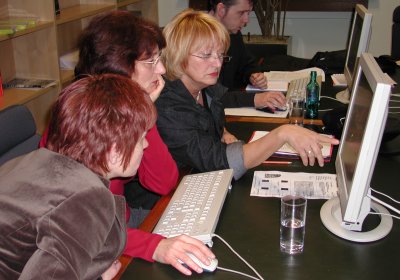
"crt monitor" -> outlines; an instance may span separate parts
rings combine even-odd
[[[386,121],[391,87],[386,81],[383,73],[371,54],[365,53],[361,55],[353,83],[350,102],[335,164],[337,176],[338,196],[327,201],[321,209],[321,219],[326,228],[338,236],[348,240],[359,242],[370,242],[385,237],[390,231],[393,223],[390,214],[383,206],[371,201],[370,190],[370,183],[379,149]],[[380,224],[375,228],[367,232],[362,231],[362,224],[367,215],[371,212],[371,208],[377,213],[386,213],[380,216]]]
[[[348,88],[340,92],[336,95],[336,99],[343,103],[349,103],[350,94],[348,89],[350,89],[353,81],[353,76],[357,66],[358,60],[361,54],[367,51],[369,43],[370,32],[371,28],[372,15],[362,4],[357,4],[355,7],[355,12],[348,42],[347,51],[344,69],[344,76],[345,76]]]

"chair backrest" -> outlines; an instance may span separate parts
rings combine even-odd
[[[400,60],[400,6],[399,6],[397,7],[396,7],[393,13],[393,19],[392,36],[392,40],[391,57],[395,59],[396,60]]]
[[[30,152],[38,148],[40,137],[36,132],[36,124],[30,111],[24,105],[15,105],[0,111],[0,165],[9,160],[16,157]]]

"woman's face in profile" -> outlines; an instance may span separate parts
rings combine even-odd
[[[108,164],[110,171],[108,178],[123,177],[130,177],[136,175],[138,169],[142,158],[144,150],[148,147],[148,143],[145,137],[147,133],[143,133],[143,134],[138,140],[136,144],[132,155],[128,165],[124,171],[123,164],[123,159],[120,153],[117,152],[114,146],[110,154],[110,159]]]
[[[164,81],[162,77],[166,70],[160,58],[161,53],[158,47],[155,47],[152,54],[149,58],[135,60],[135,67],[134,71],[131,76],[131,79],[139,84],[150,96],[153,102],[157,99],[164,85]]]

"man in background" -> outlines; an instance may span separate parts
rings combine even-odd
[[[231,60],[223,65],[220,75],[219,82],[229,89],[227,96],[223,101],[225,107],[255,107],[259,108],[264,107],[269,107],[273,109],[277,107],[283,107],[287,104],[284,95],[280,92],[266,92],[257,94],[253,93],[237,94],[234,90],[245,88],[247,84],[251,84],[256,87],[261,88],[267,88],[267,80],[257,63],[255,59],[247,50],[242,36],[241,30],[249,21],[249,15],[253,8],[253,5],[256,0],[209,0],[209,13],[217,19],[223,24],[230,34],[230,47],[226,55],[231,56]]]

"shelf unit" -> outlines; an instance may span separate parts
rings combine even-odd
[[[0,110],[15,104],[24,104],[30,109],[35,119],[39,133],[43,133],[49,118],[49,108],[62,88],[70,83],[73,79],[73,70],[62,70],[59,66],[59,57],[76,49],[78,39],[81,32],[87,25],[91,18],[102,13],[117,9],[136,11],[144,17],[157,22],[158,16],[158,0],[59,0],[60,14],[55,16],[54,0],[0,0],[0,20],[12,19],[20,12],[36,17],[38,21],[35,26],[17,32],[12,35],[0,35],[0,70],[4,83],[16,77],[23,78],[53,79],[57,81],[56,86],[38,90],[16,89],[4,89],[4,94],[0,98]]]

